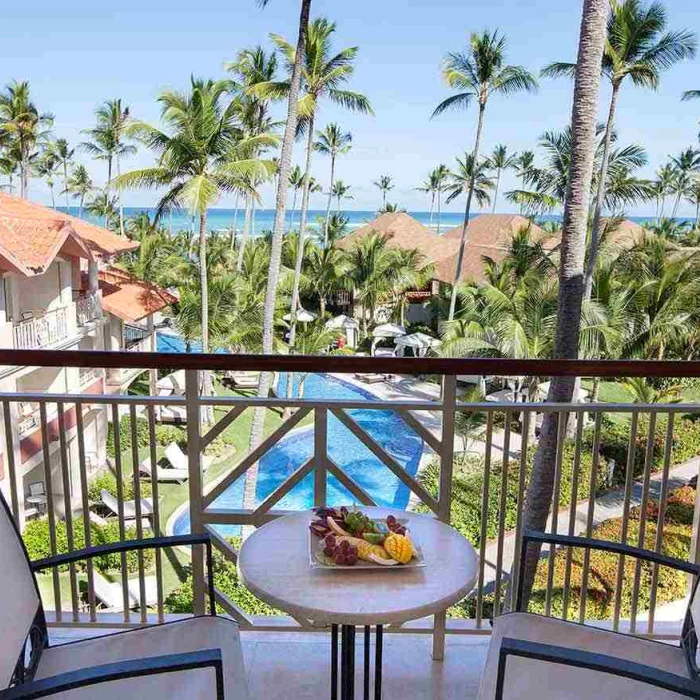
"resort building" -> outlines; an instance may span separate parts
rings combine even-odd
[[[84,350],[155,350],[155,315],[173,301],[173,296],[110,266],[118,254],[137,248],[138,244],[89,223],[0,192],[0,347],[29,351],[39,349]],[[13,464],[19,502],[25,506],[21,518],[41,514],[45,501],[47,473],[52,475],[51,489],[58,505],[67,502],[66,488],[72,501],[77,497],[70,485],[78,482],[77,416],[75,406],[45,405],[41,411],[39,402],[29,400],[9,404],[12,440],[0,445],[0,486],[7,497],[11,485],[8,477]],[[109,370],[69,367],[0,366],[0,391],[21,394],[91,394],[124,393],[140,370]],[[85,466],[89,473],[105,463],[108,416],[106,407],[85,404],[82,418],[85,446]],[[68,460],[69,481],[61,478],[60,460]],[[44,467],[48,457],[50,469]]]

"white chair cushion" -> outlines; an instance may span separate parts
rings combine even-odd
[[[216,648],[222,650],[225,700],[249,700],[238,627],[234,622],[224,618],[207,616],[188,619],[147,628],[129,631],[62,645],[44,650],[35,678],[38,680],[77,669],[128,660]],[[123,700],[130,698],[201,700],[216,700],[215,672],[208,668],[117,681],[53,695],[56,700]]]
[[[602,654],[655,667],[688,678],[683,652],[679,647],[526,613],[511,613],[495,619],[490,645],[478,695],[478,700],[494,700],[501,638],[507,637]],[[504,700],[532,698],[538,700],[580,700],[585,698],[609,700],[679,699],[684,696],[662,690],[657,687],[599,672],[524,658],[509,656],[506,665]]]

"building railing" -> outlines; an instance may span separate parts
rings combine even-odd
[[[66,339],[69,334],[68,307],[61,307],[14,323],[13,331],[14,348],[20,350],[45,348]]]
[[[511,579],[511,562],[517,561],[535,439],[532,428],[544,413],[555,415],[559,442],[553,464],[555,504],[546,527],[551,533],[595,535],[596,525],[616,514],[620,540],[646,545],[661,551],[672,531],[666,516],[670,490],[698,473],[698,459],[689,461],[678,440],[684,415],[700,415],[700,404],[463,402],[457,376],[522,377],[700,377],[700,362],[606,362],[416,359],[337,357],[143,354],[96,352],[48,352],[10,353],[3,363],[60,366],[185,369],[185,396],[0,394],[3,411],[15,402],[38,402],[43,439],[48,441],[47,414],[56,408],[59,423],[60,467],[65,485],[70,464],[64,426],[69,410],[82,404],[104,407],[115,425],[123,414],[131,417],[127,444],[124,431],[113,431],[113,471],[119,484],[131,491],[132,521],[140,538],[144,527],[165,535],[178,513],[164,513],[157,468],[131,470],[148,458],[156,466],[162,449],[157,440],[158,423],[166,413],[183,423],[188,466],[183,508],[193,533],[209,532],[222,556],[235,565],[239,540],[229,540],[217,528],[236,525],[242,534],[287,512],[279,504],[306,477],[311,481],[314,505],[326,503],[329,480],[346,488],[356,503],[372,505],[378,498],[371,485],[384,469],[410,494],[409,505],[451,524],[455,500],[466,497],[455,490],[464,468],[478,483],[470,497],[472,539],[480,558],[477,586],[461,610],[467,619],[434,618],[409,627],[413,631],[432,632],[439,646],[447,633],[490,633],[489,619],[509,609],[516,587]],[[289,398],[248,395],[200,396],[202,371],[233,372],[246,370],[336,373],[355,383],[354,373],[385,372],[395,376],[427,375],[440,378],[432,392],[425,385],[400,400],[386,399],[365,384],[362,398]],[[572,553],[544,552],[539,579],[542,609],[568,619],[586,620],[599,602],[590,598],[601,573],[587,557],[581,561]],[[57,624],[139,625],[165,619],[165,558],[156,560],[150,573],[139,559],[137,578],[156,575],[158,596],[151,606],[107,616],[99,611],[93,590],[81,601],[75,570],[68,571],[69,588],[57,577],[52,580],[53,600],[44,601]],[[601,624],[650,636],[667,637],[678,633],[674,622],[659,621],[658,568],[650,574],[621,566],[610,595],[610,617]],[[260,501],[245,497],[241,508],[222,507],[220,497],[242,478],[249,495],[261,460],[271,449],[303,428],[313,433],[311,455]],[[203,470],[205,452],[230,428],[256,410],[288,413],[252,452],[225,457],[227,468],[211,481]],[[46,470],[47,511],[51,530],[56,528],[60,512],[64,514],[69,549],[75,546],[77,515],[91,512],[81,410],[76,411],[79,469],[71,487],[56,491]],[[405,468],[397,452],[353,413],[390,412],[423,442],[433,476],[430,482]],[[371,474],[353,473],[330,448],[329,423],[334,422],[375,457]],[[217,587],[217,603],[246,629],[313,629],[308,622],[264,620],[246,612]],[[619,425],[623,417],[628,427],[625,455],[616,454],[616,487],[610,485],[610,461],[605,455],[607,425]],[[194,579],[193,611],[202,612],[205,608],[203,554],[194,552],[191,562]],[[12,509],[21,521],[22,480],[11,451],[5,464],[11,481]],[[465,439],[475,458],[465,466],[461,456],[465,417],[478,417],[478,430]],[[698,560],[700,503],[696,497],[690,560]],[[152,514],[145,520],[140,491],[146,482],[152,490]],[[120,498],[117,518],[124,539],[126,498]],[[12,444],[12,421],[3,421],[7,446]],[[388,395],[399,395],[402,379],[393,379]],[[89,516],[82,519],[83,537],[89,545]],[[128,573],[124,565],[119,575],[126,590]]]
[[[76,313],[78,326],[83,326],[99,318],[101,314],[101,307],[95,294],[89,293],[80,293],[76,299]]]

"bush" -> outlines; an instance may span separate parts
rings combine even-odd
[[[236,566],[215,549],[214,554],[214,579],[216,587],[241,608],[245,612],[252,615],[278,615],[285,614],[257,598],[246,588],[240,583]],[[166,613],[179,614],[193,613],[193,585],[191,568],[188,564],[186,577],[180,586],[169,594],[164,602]],[[229,538],[229,542],[237,549],[242,541],[238,538]],[[224,609],[217,605],[217,613],[226,613]]]
[[[88,484],[88,496],[90,501],[97,502],[102,501],[101,492],[103,489],[107,491],[116,498],[118,497],[116,476],[110,471],[102,471],[93,477]],[[133,478],[125,478],[123,481],[123,499],[130,500],[135,498]],[[140,483],[141,497],[146,498],[152,496],[152,485],[150,481],[141,478]]]
[[[50,541],[49,519],[41,519],[28,522],[22,535],[30,559],[35,560],[52,556]],[[91,522],[90,526],[91,546],[120,542],[119,525],[115,519],[102,526]],[[117,553],[94,558],[93,562],[98,571],[121,570],[121,555]],[[57,554],[69,553],[66,521],[56,521],[55,532]],[[73,522],[73,549],[85,549],[84,518],[76,518]],[[127,571],[131,574],[138,572],[138,553],[133,551],[126,554]],[[144,568],[151,569],[154,559],[154,550],[143,550]],[[125,532],[125,540],[136,539],[137,535],[135,526],[128,526]],[[87,563],[82,561],[76,564],[77,570],[84,571]],[[61,566],[59,571],[67,571],[69,566]]]

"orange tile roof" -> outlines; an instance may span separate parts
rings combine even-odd
[[[102,305],[103,309],[124,321],[132,323],[140,320],[176,302],[177,298],[169,292],[156,286],[138,279],[126,272],[116,267],[108,267],[98,273],[99,285],[102,292]]]
[[[83,240],[93,254],[100,257],[109,258],[119,253],[137,248],[139,243],[131,241],[81,219],[56,211],[21,198],[0,192],[0,217],[6,224],[0,231],[0,244],[4,243],[6,235],[12,241],[12,234],[8,232],[8,228],[13,228],[8,221],[12,219],[25,224],[15,224],[14,229],[21,228],[25,239],[20,249],[14,248],[20,254],[18,261],[29,268],[38,261],[45,263],[46,259],[43,255],[48,249],[47,242],[54,234],[57,225],[62,224]],[[53,254],[59,253],[57,248]]]

